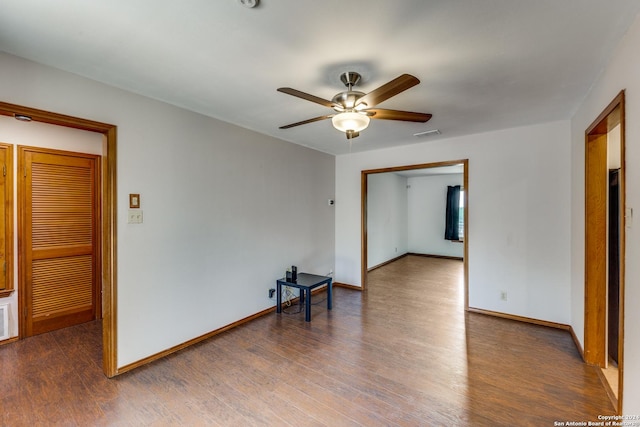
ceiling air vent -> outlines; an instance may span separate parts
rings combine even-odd
[[[430,130],[413,134],[413,136],[418,137],[425,137],[429,136],[438,135],[442,133],[437,129],[432,129],[434,130]]]

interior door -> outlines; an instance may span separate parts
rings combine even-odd
[[[607,267],[607,196],[608,190],[607,153],[607,134],[588,135],[585,156],[585,303],[585,345],[584,354],[586,362],[601,367],[607,367],[606,335]]]
[[[20,253],[22,308],[24,318],[20,328],[24,335],[29,336],[93,320],[101,316],[100,269],[99,215],[100,211],[99,182],[100,156],[28,147],[19,147],[20,177],[19,202],[20,208]]]
[[[609,170],[609,212],[608,255],[609,259],[608,280],[608,350],[609,356],[617,365],[618,361],[619,333],[619,318],[620,314],[619,310],[620,280],[620,222],[619,218],[620,212],[620,207],[619,170]]]

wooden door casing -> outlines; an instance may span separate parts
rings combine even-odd
[[[10,144],[0,143],[0,272],[0,298],[9,296],[13,291],[13,146]]]
[[[585,199],[585,259],[585,301],[598,302],[591,310],[585,310],[585,330],[594,333],[585,335],[585,341],[584,358],[587,363],[602,367],[606,366],[607,360],[605,344],[606,338],[606,291],[607,269],[606,263],[607,255],[607,196],[608,182],[607,159],[607,138],[606,134],[589,137],[586,148],[585,169],[586,194]]]
[[[23,306],[21,328],[25,337],[93,320],[101,316],[100,279],[100,156],[95,155],[29,147],[19,147],[20,177],[19,197],[20,239],[20,277]]]

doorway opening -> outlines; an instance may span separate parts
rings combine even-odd
[[[99,229],[101,245],[100,276],[102,296],[103,340],[103,371],[108,378],[117,375],[116,304],[116,170],[116,126],[113,125],[12,104],[0,102],[0,114],[12,117],[20,116],[27,117],[32,121],[84,130],[101,134],[102,140],[101,174],[101,186],[100,190],[102,198],[101,211],[102,220]],[[21,334],[18,338],[25,338]],[[18,294],[19,299],[24,297]]]
[[[411,165],[361,171],[361,281],[362,291],[366,290],[370,256],[373,256],[372,261],[377,262],[375,258],[378,254],[370,254],[369,243],[369,234],[371,214],[369,210],[369,193],[370,179],[377,177],[381,174],[403,174],[410,177],[412,173],[427,175],[429,171],[434,172],[438,169],[442,170],[455,167],[462,172],[462,185],[460,209],[462,214],[460,218],[461,238],[459,242],[453,243],[462,245],[464,301],[464,309],[468,310],[468,196],[469,192],[468,181],[468,160],[458,160],[424,164]],[[399,249],[394,245],[389,247],[392,253],[396,253]],[[445,221],[445,212],[442,211],[442,225]],[[386,254],[386,258],[393,257],[393,255]],[[444,240],[444,228],[441,233]],[[448,188],[444,187],[445,195]],[[447,199],[443,195],[443,202]]]
[[[584,357],[586,363],[600,367],[603,381],[616,408],[622,413],[624,329],[625,217],[625,94],[622,90],[585,132],[585,316]]]

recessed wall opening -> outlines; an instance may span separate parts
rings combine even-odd
[[[103,371],[108,378],[117,375],[116,302],[116,273],[117,269],[116,260],[116,126],[108,124],[8,103],[0,102],[0,115],[13,117],[20,116],[29,117],[31,121],[89,131],[101,134],[102,151],[101,162],[101,193],[102,197],[100,233],[101,241],[101,267],[100,272],[102,296],[103,348]]]
[[[584,354],[585,362],[600,368],[601,378],[615,407],[622,413],[624,340],[624,293],[626,208],[625,203],[625,123],[624,90],[609,105],[585,132],[585,319]]]
[[[443,227],[445,223],[445,207],[447,200],[447,187],[457,187],[455,209],[459,210],[454,217],[456,232],[454,237],[446,241],[444,227],[435,239],[444,251],[435,256],[463,259],[464,307],[468,309],[468,160],[456,160],[442,162],[395,167],[362,171],[361,176],[361,277],[362,289],[366,290],[368,271],[412,252],[409,240],[403,243],[386,232],[383,236],[381,230],[396,229],[394,235],[405,235],[410,232],[407,228],[411,222],[410,213],[406,219],[392,217],[402,215],[390,210],[381,214],[375,211],[376,206],[392,206],[403,203],[407,205],[410,195],[406,194],[414,190],[411,186],[412,181],[415,185],[430,176],[442,178],[448,174],[451,186],[441,182],[442,209],[439,209]],[[385,195],[376,190],[377,185],[399,186],[397,191],[390,194],[403,194],[401,187],[405,187],[404,200],[387,200]],[[426,252],[419,249],[413,252]],[[460,178],[453,178],[456,173]],[[457,179],[461,182],[452,182]],[[377,198],[381,199],[376,203]]]

